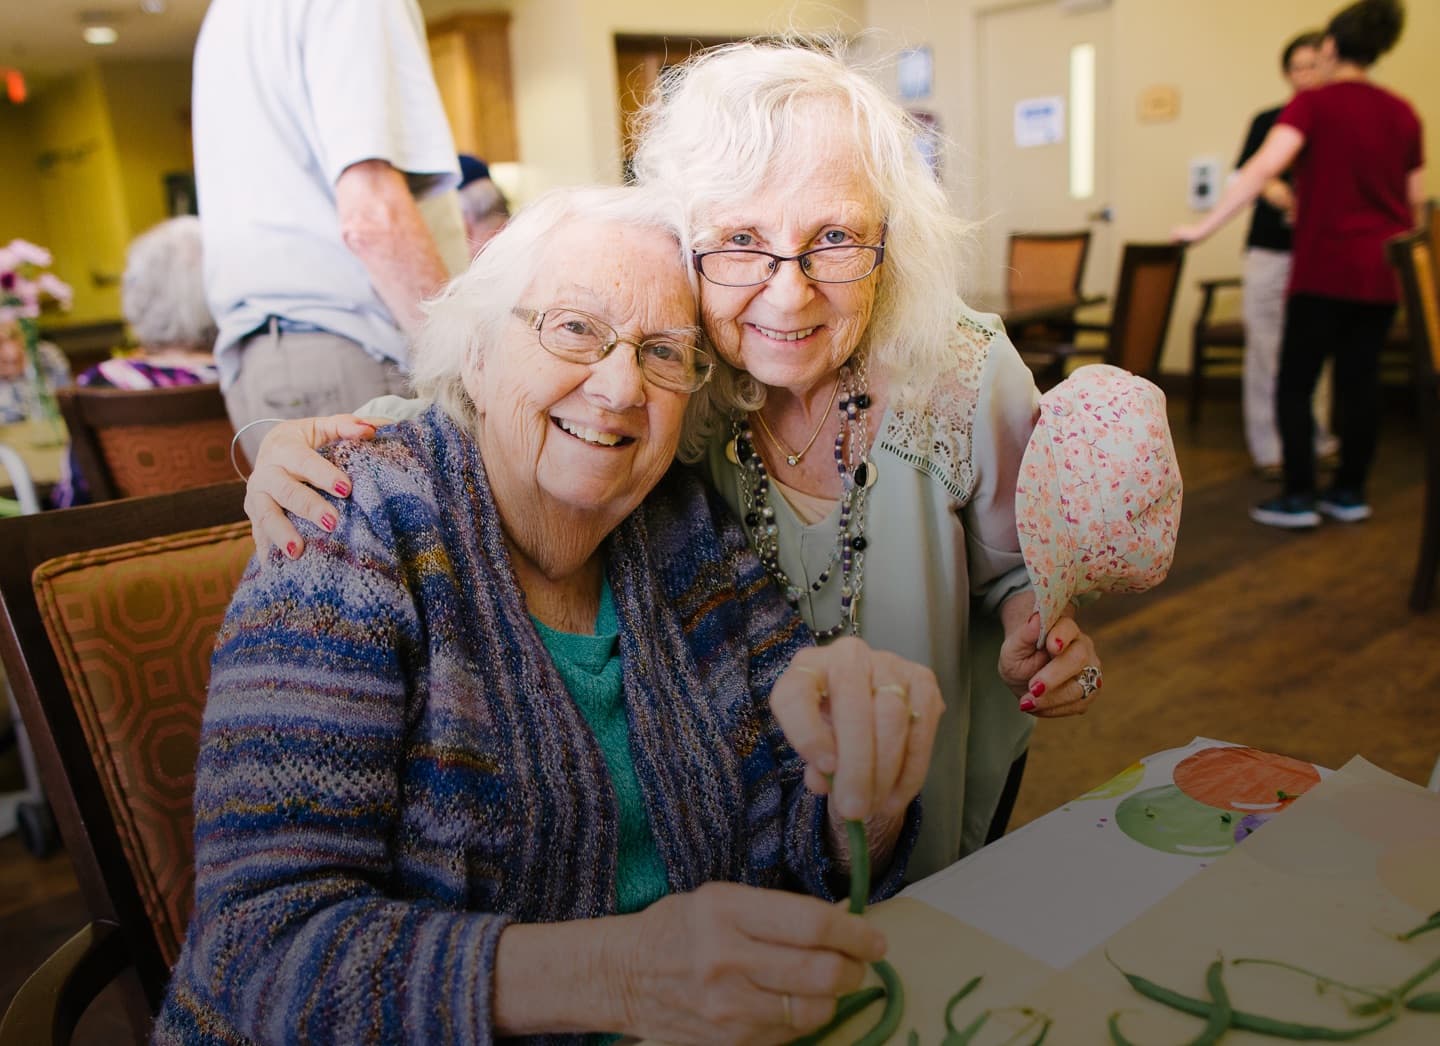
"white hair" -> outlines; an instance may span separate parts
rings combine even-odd
[[[582,187],[551,190],[521,210],[477,255],[470,266],[424,305],[426,315],[412,351],[411,382],[418,396],[431,399],[461,425],[471,429],[478,421],[476,407],[465,387],[465,377],[491,345],[498,343],[526,291],[547,265],[564,265],[564,259],[551,257],[546,245],[558,228],[575,221],[608,223],[663,232],[675,240],[675,263],[687,276],[693,298],[696,283],[684,247],[689,241],[681,205],[673,196],[660,190],[631,187]],[[596,250],[611,252],[625,250],[627,239],[622,235],[595,245]]]
[[[121,291],[122,312],[140,346],[186,346],[202,350],[213,349],[217,329],[203,290],[201,221],[192,215],[165,220],[134,239],[128,247]]]
[[[882,209],[887,232],[885,261],[878,271],[875,308],[857,351],[867,351],[871,365],[889,375],[897,398],[918,393],[954,365],[952,346],[963,249],[971,226],[956,216],[916,145],[924,130],[851,59],[842,40],[732,43],[703,52],[663,74],[658,91],[642,112],[634,169],[641,184],[664,185],[684,195],[691,224],[702,232],[712,208],[740,206],[763,185],[803,171],[807,158],[791,145],[813,135],[817,120],[829,121],[836,136],[849,136],[858,165]],[[682,457],[693,458],[702,453],[702,441],[732,413],[756,409],[764,401],[764,386],[719,361],[712,383],[695,395],[695,419],[682,443]]]

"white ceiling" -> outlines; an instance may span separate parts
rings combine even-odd
[[[164,12],[152,15],[142,9],[141,0],[0,0],[0,67],[18,67],[29,79],[43,81],[81,66],[94,59],[115,60],[189,57],[209,0],[163,0]],[[81,39],[81,31],[87,17],[113,25],[120,36],[115,44],[103,47],[90,46]]]
[[[0,68],[20,68],[32,82],[32,88],[85,65],[93,59],[122,61],[128,59],[189,58],[209,0],[159,0],[165,11],[155,15],[142,10],[142,0],[0,0]],[[426,17],[435,17],[460,9],[508,8],[510,0],[418,0]],[[119,40],[113,45],[98,47],[84,43],[80,33],[87,17],[110,22],[118,30]]]

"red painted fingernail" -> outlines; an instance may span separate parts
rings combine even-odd
[[[1029,689],[1031,696],[1038,698],[1044,694],[1046,690],[1046,686],[1043,681],[1036,680]]]
[[[333,515],[327,514],[322,516],[320,522],[323,528],[328,532],[334,531],[337,521]]]
[[[1029,697],[1025,697],[1019,702],[1019,707],[1022,712],[1031,712],[1037,707],[1035,701]]]
[[[1064,646],[1064,642],[1061,638],[1056,638],[1055,643],[1055,650],[1057,654],[1063,650]]]
[[[1096,682],[1096,688],[1098,689],[1103,688],[1103,677],[1097,677]]]
[[[298,547],[295,542],[291,542],[286,545],[286,552],[290,559],[295,559],[298,555]]]
[[[336,483],[333,489],[336,494],[342,497],[348,496],[350,492],[350,488],[348,484],[342,481]]]

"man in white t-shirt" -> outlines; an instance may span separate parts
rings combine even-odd
[[[207,297],[219,327],[216,355],[229,414],[237,428],[262,417],[304,417],[346,410],[377,395],[403,391],[408,341],[420,320],[419,301],[439,287],[467,258],[455,189],[459,179],[456,151],[431,69],[423,22],[415,0],[212,0],[196,45],[193,88],[193,129]],[[265,428],[256,426],[241,437],[248,455],[257,446]]]

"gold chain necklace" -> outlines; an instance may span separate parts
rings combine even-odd
[[[775,447],[784,457],[788,466],[797,467],[805,455],[815,443],[826,422],[831,408],[835,403],[842,380],[838,374],[830,399],[821,415],[821,420],[804,447],[797,451],[790,451],[773,432],[764,418],[762,410],[755,413],[762,429]]]

